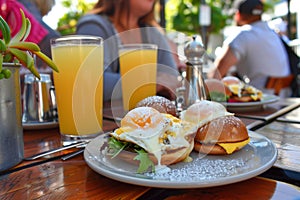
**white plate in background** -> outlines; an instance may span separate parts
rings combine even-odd
[[[263,94],[262,98],[260,101],[246,102],[219,102],[222,104],[230,111],[247,111],[252,110],[261,109],[264,105],[274,103],[278,101],[281,98],[275,95],[267,94]]]

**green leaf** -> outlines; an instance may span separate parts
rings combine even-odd
[[[112,137],[110,137],[108,142],[109,146],[109,147],[112,151],[112,155],[111,153],[112,158],[115,158],[128,144],[129,143],[125,143],[118,140]]]
[[[40,51],[40,49],[38,45],[32,42],[16,42],[12,43],[12,41],[9,45],[10,48],[16,48],[22,50],[36,51]]]
[[[2,71],[3,57],[4,57],[1,53],[0,55],[0,72]]]
[[[40,75],[36,68],[35,69],[34,61],[33,57],[28,53],[30,52],[26,52],[27,58],[27,62],[26,67],[30,70],[32,74],[39,79],[40,79]]]
[[[26,31],[23,38],[23,41],[25,41],[29,35],[31,30],[31,23],[27,17],[26,22]]]
[[[13,55],[10,53],[6,53],[3,58],[3,62],[12,62],[13,60]]]
[[[138,154],[134,159],[134,160],[138,160],[140,161],[138,171],[137,169],[137,173],[142,173],[146,172],[151,166],[152,172],[155,172],[155,166],[151,159],[149,157],[147,152],[144,152],[146,151],[142,149],[140,150],[135,150]]]
[[[0,39],[0,51],[1,53],[6,51],[7,47],[4,41]]]
[[[24,36],[25,35],[27,26],[26,25],[26,18],[24,13],[22,9],[20,9],[20,10],[22,17],[22,25],[20,29],[15,36],[11,39],[11,43],[13,43],[21,41]]]
[[[0,29],[2,33],[4,41],[5,41],[5,44],[8,44],[10,42],[11,38],[11,33],[10,28],[7,23],[2,17],[1,15],[0,17]]]
[[[22,64],[26,65],[27,63],[27,55],[24,51],[17,49],[13,48],[9,48],[8,51],[12,53],[14,57],[15,56]]]
[[[32,74],[38,78],[40,78],[40,76],[38,72],[34,66],[34,61],[31,55],[27,52],[25,52],[21,50],[13,48],[9,48],[9,50],[22,64],[30,70]]]
[[[209,94],[210,100],[220,102],[226,102],[229,97],[225,94],[225,90],[223,94],[223,92],[219,92],[213,91],[211,92],[209,92]]]
[[[27,56],[26,61],[26,65],[28,69],[30,69],[34,67],[34,60],[32,56],[27,52],[26,53],[26,58]]]
[[[58,72],[58,69],[55,63],[48,57],[42,53],[38,45],[34,43],[30,42],[26,42],[25,40],[30,33],[31,27],[31,23],[24,13],[21,8],[20,11],[22,18],[22,25],[20,29],[15,36],[11,38],[11,34],[10,29],[6,21],[0,16],[0,29],[3,35],[3,39],[4,40],[0,39],[0,52],[1,56],[0,60],[1,68],[3,62],[13,62],[20,63],[29,69],[36,77],[41,78],[35,66],[34,60],[31,54],[34,54],[40,58],[50,67],[55,71]],[[5,73],[5,77],[8,77],[10,75],[7,73]],[[0,71],[3,72],[3,70]]]
[[[46,55],[39,51],[35,52],[33,52],[33,53],[43,60],[46,64],[54,70],[54,71],[59,72],[57,65],[48,57]]]
[[[0,80],[5,78],[4,75],[4,73],[3,75],[1,70],[0,73]]]
[[[138,150],[135,149],[136,153],[137,151],[137,156],[133,159],[135,160],[139,160],[139,166],[137,172],[138,173],[142,173],[146,172],[149,168],[150,167],[152,168],[152,172],[156,171],[155,170],[155,166],[151,159],[149,158],[148,154],[144,149]],[[112,137],[110,137],[108,141],[109,149],[112,151],[109,151],[110,155],[113,158],[117,156],[120,152],[126,148],[130,144],[127,142],[123,142],[116,139]],[[140,148],[139,146],[138,148]]]

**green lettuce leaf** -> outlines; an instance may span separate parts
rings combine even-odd
[[[229,98],[226,94],[219,92],[211,91],[213,92],[209,92],[209,94],[210,100],[220,102],[227,102],[228,98]]]
[[[134,160],[138,160],[140,161],[138,171],[137,169],[137,173],[142,173],[146,172],[151,166],[152,172],[155,172],[155,166],[151,159],[149,157],[147,151],[146,153],[144,149],[140,149],[142,150],[135,150],[138,154],[134,159]]]
[[[109,155],[113,157],[112,158],[116,157],[124,148],[125,150],[125,147],[129,145],[128,144],[127,142],[122,142],[112,137],[110,137],[108,142],[109,148]]]
[[[120,141],[113,137],[110,137],[108,141],[109,150],[108,151],[108,156],[109,154],[112,158],[112,159],[116,157],[122,150],[130,149],[134,149],[135,152],[137,152],[137,156],[133,159],[141,162],[139,162],[139,166],[137,172],[138,173],[143,173],[145,172],[151,167],[152,172],[155,172],[155,166],[151,159],[149,157],[147,152],[142,148],[137,145],[133,144],[134,143],[124,142]]]

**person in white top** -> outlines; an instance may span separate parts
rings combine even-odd
[[[222,48],[223,52],[214,62],[216,69],[214,73],[214,77],[221,77],[226,76],[231,67],[235,66],[237,76],[241,78],[246,77],[250,80],[250,84],[263,91],[265,90],[265,86],[268,76],[273,76],[280,77],[290,75],[289,62],[285,49],[277,34],[269,27],[267,22],[262,21],[261,16],[263,12],[263,3],[259,0],[236,0],[234,3],[235,13],[234,18],[239,28],[237,33],[226,38]]]
[[[278,18],[274,19],[268,22],[269,27],[277,33],[282,39],[283,40],[288,44],[289,44],[290,40],[287,35],[287,22],[285,21],[281,18]]]

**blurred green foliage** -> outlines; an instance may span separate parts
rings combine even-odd
[[[189,35],[199,33],[200,29],[199,20],[199,7],[202,0],[167,0],[166,3],[165,15],[166,19],[166,30],[169,31],[173,30],[185,33]],[[59,21],[57,30],[63,35],[71,34],[75,33],[75,30],[78,19],[84,14],[92,8],[94,4],[97,0],[93,2],[87,3],[86,0],[63,0],[62,2],[63,6],[69,10]],[[234,0],[205,0],[206,4],[210,6],[211,10],[211,25],[207,28],[208,33],[220,33],[225,26],[232,24],[232,16],[229,12],[232,6]],[[272,9],[273,5],[280,0],[265,0],[265,10],[268,10]]]
[[[192,34],[199,33],[200,29],[199,20],[199,16],[201,0],[168,0],[166,6],[166,23],[167,21],[166,28],[168,30],[174,30],[182,32],[188,34]],[[231,25],[233,21],[233,13],[229,11],[231,11],[234,0],[206,0],[205,3],[210,6],[211,12],[211,25],[207,27],[208,33],[219,33],[223,30],[225,26]],[[279,2],[279,0],[265,0],[264,2],[265,6],[264,10],[268,11],[272,10],[272,9],[276,2]]]
[[[200,0],[169,0],[167,4],[166,15],[167,21],[166,30],[174,30],[190,34],[198,33],[200,28],[199,21]],[[228,23],[228,20],[231,16],[224,12],[227,10],[223,8],[227,7],[230,8],[230,4],[228,4],[228,1],[220,0],[209,0],[205,3],[210,6],[211,10],[211,24],[209,27],[209,32],[219,33]]]
[[[63,0],[62,3],[63,6],[69,10],[68,12],[64,14],[62,18],[60,18],[58,22],[58,26],[57,31],[60,32],[61,35],[66,35],[75,33],[76,29],[76,25],[79,18],[88,11],[91,10],[94,4],[95,3],[88,3],[84,0],[76,0],[78,1],[70,0]]]

